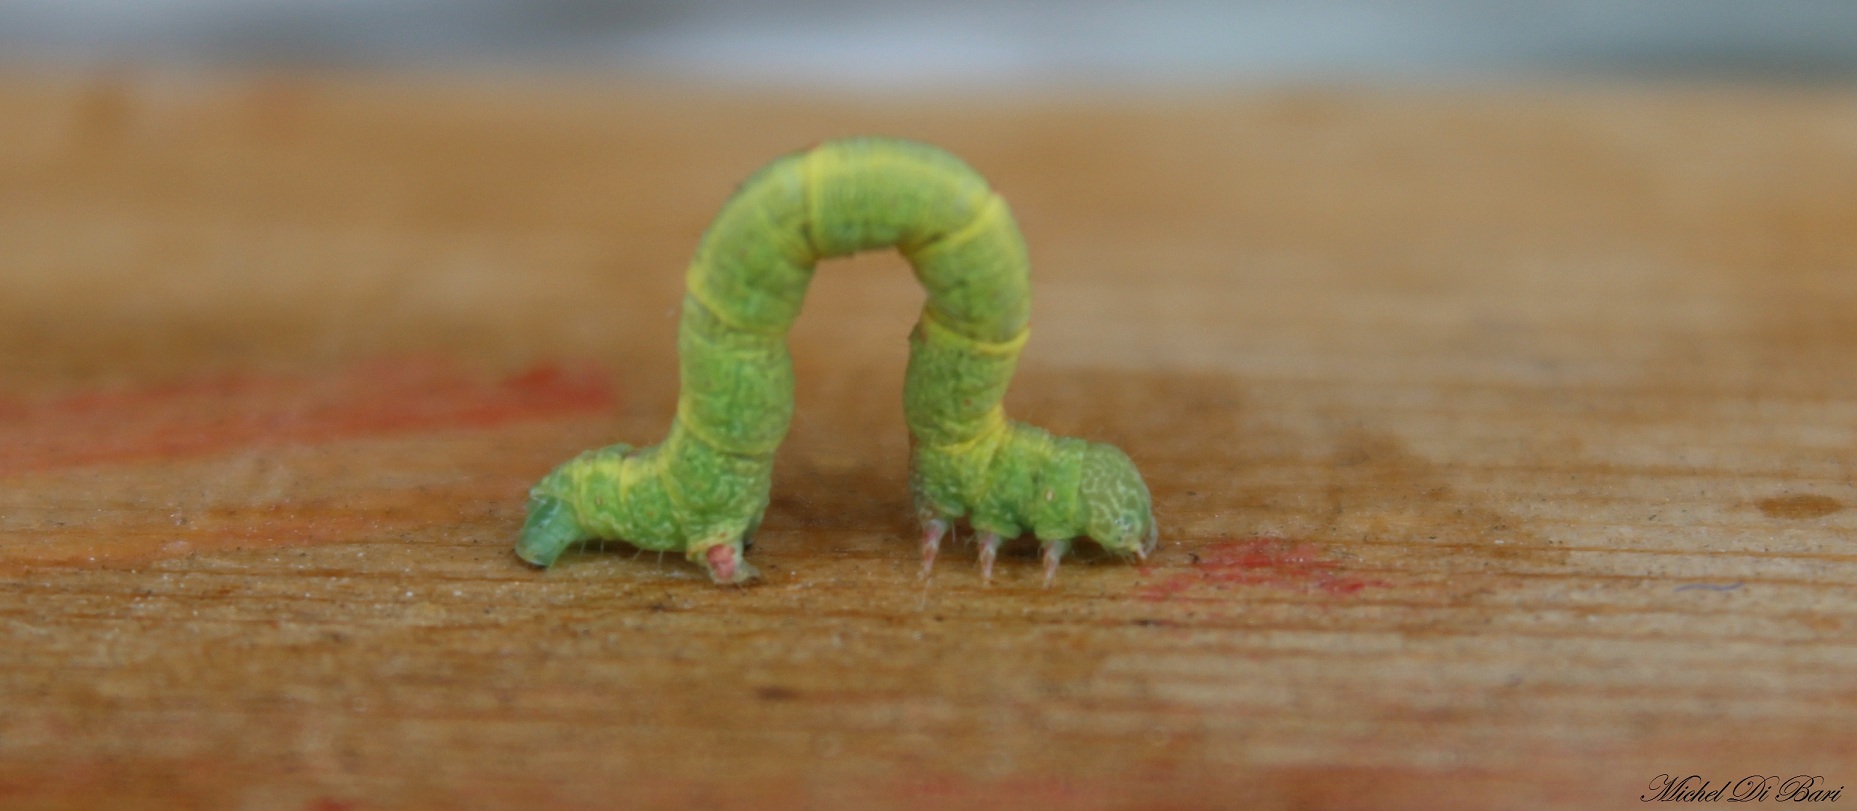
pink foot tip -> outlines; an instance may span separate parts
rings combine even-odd
[[[713,581],[719,584],[732,584],[744,582],[755,575],[753,568],[740,558],[740,552],[734,546],[725,544],[711,547],[705,552],[705,559]]]

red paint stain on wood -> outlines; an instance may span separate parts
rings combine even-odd
[[[1189,569],[1143,587],[1137,594],[1144,599],[1158,601],[1170,599],[1197,587],[1225,588],[1235,585],[1262,585],[1343,596],[1355,594],[1370,588],[1384,588],[1393,585],[1384,580],[1353,575],[1342,569],[1340,563],[1327,556],[1315,544],[1272,538],[1254,538],[1214,543],[1196,552],[1197,562]]]
[[[236,374],[156,386],[78,394],[32,402],[0,401],[0,477],[85,466],[207,456],[245,448],[284,444],[312,444],[371,436],[460,428],[485,428],[521,421],[600,412],[610,409],[615,396],[605,372],[592,365],[540,364],[501,379],[489,380],[468,373],[451,363],[429,359],[384,360],[330,375],[291,376]]]

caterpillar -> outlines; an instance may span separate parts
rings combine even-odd
[[[1029,333],[1029,270],[1026,247],[1006,204],[975,171],[950,153],[924,143],[866,136],[831,141],[774,160],[742,184],[708,227],[689,266],[678,336],[680,392],[668,437],[645,449],[622,444],[591,450],[557,467],[532,488],[516,552],[523,561],[546,568],[569,546],[589,540],[623,540],[643,550],[682,552],[720,584],[740,583],[757,576],[744,557],[768,504],[774,456],[792,417],[794,378],[784,337],[797,316],[818,260],[893,246],[908,260],[928,297],[911,336],[904,399],[911,444],[910,486],[921,531],[922,575],[929,575],[941,542],[962,517],[978,535],[980,568],[988,583],[1002,541],[1030,532],[1040,541],[1047,588],[1076,538],[1087,537],[1117,556],[1145,559],[1158,540],[1148,489],[1130,458],[1115,446],[1064,437],[1006,418],[1001,402]]]

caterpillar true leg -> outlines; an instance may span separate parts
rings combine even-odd
[[[999,535],[989,532],[983,532],[980,536],[978,542],[980,547],[978,560],[982,573],[983,581],[990,584],[993,570],[998,551],[1003,544],[1003,540]]]
[[[920,577],[925,578],[929,577],[942,540],[949,529],[949,524],[939,519],[932,519],[924,523],[923,531],[922,552],[923,564]]]
[[[678,338],[681,381],[676,417],[663,443],[639,450],[621,444],[583,454],[555,469],[531,490],[529,514],[516,549],[522,560],[548,567],[569,545],[591,539],[623,539],[642,549],[682,552],[718,582],[738,583],[755,575],[743,557],[768,503],[773,456],[791,420],[793,381],[785,340],[819,259],[893,246],[907,258],[929,296],[912,336],[904,412],[913,439],[911,485],[922,522],[925,576],[944,536],[963,517],[981,534],[983,577],[989,578],[1001,539],[1032,532],[1045,544],[1047,584],[1073,538],[1087,536],[1119,556],[1146,556],[1156,537],[1147,488],[1127,455],[1111,446],[1063,437],[1006,418],[1000,403],[1028,334],[1029,280],[1023,242],[1004,201],[959,159],[926,144],[862,137],[832,142],[774,161],[743,184],[705,233],[690,267]]]
[[[1045,543],[1042,548],[1042,556],[1044,567],[1044,577],[1043,584],[1047,589],[1054,583],[1062,556],[1068,552],[1073,542],[1069,539],[1057,539]]]

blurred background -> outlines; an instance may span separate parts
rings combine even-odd
[[[186,65],[256,64],[300,67],[507,68],[605,70],[717,80],[884,89],[924,85],[1017,83],[1136,86],[1208,83],[1348,82],[1464,82],[1603,78],[1767,82],[1842,82],[1857,77],[1857,3],[1850,0],[1245,0],[1118,1],[976,0],[930,3],[895,0],[801,0],[784,3],[717,0],[0,0],[0,63],[83,65],[122,62]]]

